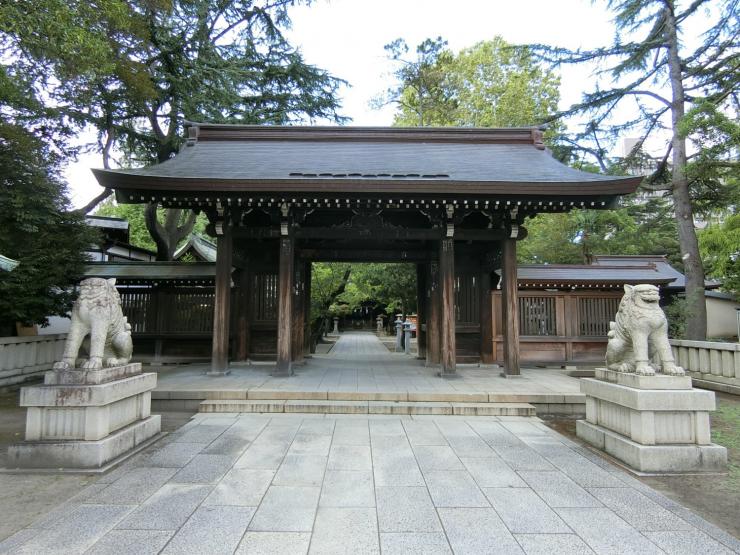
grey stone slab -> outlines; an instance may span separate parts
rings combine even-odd
[[[432,471],[424,473],[429,492],[436,507],[490,507],[489,503],[469,473],[464,471]]]
[[[317,514],[309,552],[319,554],[338,554],[357,553],[368,554],[380,553],[377,519],[375,510],[371,508],[344,508],[320,507]]]
[[[419,555],[451,555],[452,552],[444,533],[380,533],[381,550],[384,555],[406,555],[410,554]]]
[[[204,502],[204,505],[217,505],[258,506],[271,483],[275,473],[271,470],[250,469],[242,468],[232,468],[216,486]]]
[[[687,531],[650,531],[643,534],[664,551],[672,555],[693,555],[698,554],[729,555],[736,552],[702,532],[697,530],[691,530]]]
[[[405,436],[406,433],[400,418],[396,417],[387,417],[389,418],[377,419],[368,419],[371,438],[375,436]]]
[[[527,554],[528,555],[591,555],[594,553],[583,540],[574,534],[514,534],[516,539]]]
[[[174,468],[159,468],[143,467],[132,470],[89,499],[87,502],[109,504],[140,504],[157,491],[178,471]]]
[[[458,457],[474,458],[489,457],[495,453],[491,448],[484,440],[477,436],[462,436],[460,437],[452,437],[448,438],[449,444]]]
[[[215,440],[219,436],[226,431],[228,426],[222,425],[212,425],[200,424],[191,428],[190,428],[174,440],[174,442],[187,443],[204,443],[208,444]]]
[[[582,488],[559,471],[550,472],[528,471],[520,471],[519,475],[550,507],[599,507],[603,505]]]
[[[520,438],[531,436],[549,436],[548,432],[538,427],[531,422],[516,421],[510,422],[502,421],[502,426],[510,432]]]
[[[464,466],[450,446],[417,446],[412,448],[422,472],[440,470],[464,470]]]
[[[369,446],[363,445],[342,445],[332,444],[327,465],[327,469],[332,470],[372,470],[372,465],[371,450]]]
[[[21,555],[33,555],[57,553],[81,553],[89,548],[124,518],[134,507],[130,505],[116,505],[84,504],[73,509],[65,516],[59,519],[48,528],[39,530],[27,541],[16,547],[13,553]]]
[[[608,508],[561,508],[556,511],[575,532],[597,553],[631,555],[637,553],[643,554],[663,553],[659,548]]]
[[[551,534],[572,532],[569,528],[548,505],[537,496],[533,490],[526,488],[487,488],[483,490],[487,498],[507,527],[513,533],[538,533]]]
[[[289,449],[289,453],[294,454],[328,456],[332,439],[331,435],[310,434],[298,433],[295,437]]]
[[[582,487],[617,488],[624,487],[625,483],[612,473],[608,472],[577,454],[573,453],[568,455],[561,455],[549,457],[548,460]]]
[[[485,458],[461,458],[460,460],[476,482],[480,488],[493,487],[527,487],[527,485],[499,456],[493,455],[491,457]]]
[[[205,499],[212,489],[212,486],[202,485],[178,484],[167,484],[142,504],[117,526],[118,529],[174,530],[179,528],[188,518],[199,504]]]
[[[248,531],[244,536],[235,554],[238,555],[305,555],[308,551],[312,533],[285,532],[256,532]]]
[[[173,535],[175,531],[145,530],[111,530],[88,550],[84,555],[156,555],[161,551]]]
[[[4,539],[0,543],[0,553],[4,554],[9,553],[13,553],[15,549],[37,536],[39,532],[37,529],[29,528],[24,528]]]
[[[333,437],[333,445],[356,445],[369,446],[370,442],[369,429],[367,420],[361,420],[357,421],[351,420],[338,420],[335,426]]]
[[[241,455],[251,443],[249,439],[244,439],[234,435],[228,435],[224,433],[216,439],[201,452],[205,454]]]
[[[192,459],[196,455],[209,445],[204,443],[173,442],[162,446],[157,445],[156,449],[143,455],[140,462],[141,466],[181,468],[188,464]]]
[[[320,487],[303,487],[277,486],[273,485],[268,490],[250,524],[249,529],[253,531],[276,531],[299,532],[311,532],[320,494]]]
[[[606,506],[612,510],[631,525],[639,530],[647,531],[688,530],[694,528],[671,512],[665,509],[641,493],[631,488],[588,488],[589,492]]]
[[[521,446],[522,442],[519,438],[503,426],[502,423],[489,421],[480,421],[477,419],[474,421],[469,421],[469,426],[490,446],[498,445]]]
[[[436,425],[433,421],[410,421],[403,423],[406,434],[410,443],[415,446],[420,445],[443,446],[448,445],[447,441],[441,433]]]
[[[279,467],[290,445],[289,441],[270,441],[261,437],[257,441],[253,442],[239,458],[234,465],[235,468],[245,468],[275,470]]]
[[[501,445],[492,445],[493,450],[514,470],[519,471],[539,471],[556,470],[553,465],[531,448],[521,443],[521,446]]]
[[[523,552],[514,538],[492,508],[440,508],[438,512],[451,547],[455,553],[476,554],[485,555],[494,554],[519,554]]]
[[[235,551],[255,511],[255,507],[227,506],[200,506],[169,542],[162,553],[164,555],[201,553],[230,555]]]
[[[346,471],[342,470],[336,471],[328,470],[325,475],[319,503],[319,507],[375,507],[375,494],[372,471]]]
[[[424,479],[413,454],[400,454],[389,450],[378,454],[373,448],[373,467],[376,486],[425,486]]]
[[[322,456],[299,454],[292,454],[289,452],[285,457],[276,474],[273,481],[274,485],[289,486],[320,486],[323,480],[328,458],[327,456]]]
[[[234,463],[235,457],[228,455],[204,454],[198,454],[184,467],[175,474],[171,480],[172,483],[199,483],[204,484],[217,482],[228,470]]]
[[[301,425],[297,433],[302,434],[333,435],[336,421],[332,418],[306,418],[301,424]]]
[[[381,532],[437,532],[442,530],[439,520],[428,491],[423,487],[376,487],[377,509],[379,528]]]

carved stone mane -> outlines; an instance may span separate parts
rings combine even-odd
[[[671,375],[684,375],[684,370],[675,364],[668,338],[668,327],[666,317],[659,305],[660,296],[657,286],[646,284],[641,284],[636,286],[624,285],[625,294],[620,303],[615,321],[610,323],[606,356],[606,363],[608,368],[615,371],[650,375],[660,372]]]
[[[80,365],[85,369],[96,369],[127,364],[130,360],[133,350],[130,327],[122,313],[120,297],[115,287],[115,279],[108,280],[97,278],[89,278],[81,282],[80,294],[73,308],[70,328],[66,341],[62,360],[54,364],[54,369],[63,370],[75,367],[77,356],[83,340],[89,333],[90,337],[90,357]]]

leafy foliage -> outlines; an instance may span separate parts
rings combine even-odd
[[[0,121],[0,207],[0,253],[21,262],[12,272],[0,272],[0,325],[3,333],[12,333],[9,328],[15,322],[45,324],[49,315],[63,315],[67,313],[73,300],[72,284],[82,275],[87,258],[83,252],[95,241],[94,233],[85,224],[81,216],[70,212],[64,184],[59,176],[59,159],[50,146],[18,125]]]
[[[345,291],[337,299],[337,303],[345,303],[352,311],[365,303],[372,302],[378,307],[382,307],[387,314],[404,313],[412,313],[417,309],[416,270],[415,265],[406,263],[364,263],[353,265],[351,275]]]
[[[447,43],[441,38],[427,39],[417,46],[415,60],[406,59],[409,49],[401,38],[386,46],[392,60],[400,65],[395,74],[397,84],[386,92],[379,102],[398,104],[394,124],[404,126],[476,126],[485,127],[530,126],[542,122],[556,111],[559,98],[559,77],[535,63],[527,49],[513,48],[498,35],[493,40],[480,42],[455,54],[446,48]]]
[[[733,168],[735,142],[708,141],[717,148],[706,148],[693,165],[687,151],[687,140],[703,142],[717,134],[727,132],[722,114],[737,113],[738,70],[740,59],[737,48],[737,36],[740,20],[736,0],[682,2],[678,0],[609,0],[608,5],[615,15],[615,38],[611,45],[587,51],[574,51],[542,45],[529,46],[540,60],[548,60],[554,64],[596,64],[599,69],[598,75],[608,78],[597,82],[579,103],[553,117],[553,121],[569,116],[585,117],[585,121],[578,132],[568,140],[571,151],[594,158],[604,168],[606,154],[618,138],[631,135],[640,137],[624,164],[629,167],[648,139],[667,135],[664,154],[653,177],[644,182],[643,187],[671,191],[677,231],[687,283],[687,297],[692,317],[687,324],[687,336],[693,339],[702,339],[706,332],[706,311],[703,297],[704,275],[694,223],[694,213],[724,208],[727,198],[736,197],[736,181],[718,173],[719,168]],[[692,22],[705,25],[698,46],[689,52],[679,38]],[[624,106],[632,116],[617,116]]]
[[[0,40],[6,75],[30,80],[57,114],[56,124],[66,131],[92,128],[98,132],[97,148],[102,153],[104,166],[129,166],[166,160],[178,152],[186,120],[231,123],[260,123],[281,124],[327,117],[340,122],[336,93],[341,81],[322,70],[305,63],[300,53],[287,42],[281,31],[289,25],[288,8],[298,0],[134,0],[100,0],[91,3],[74,0],[34,0],[30,2],[5,2],[0,5]],[[179,239],[189,233],[194,223],[192,215],[178,212],[147,218],[160,260],[170,258]],[[82,210],[87,213],[112,192],[107,189]]]
[[[147,228],[145,220],[145,213],[146,205],[133,204],[118,204],[112,198],[108,198],[99,205],[95,211],[96,215],[122,218],[129,222],[129,240],[132,245],[156,251],[156,246]],[[192,231],[201,235],[205,235],[205,228],[207,224],[207,218],[202,214],[198,214]],[[165,212],[158,212],[158,217],[164,224]],[[184,216],[180,214],[181,219]]]
[[[699,233],[699,243],[706,266],[708,275],[721,279],[723,289],[734,294],[740,301],[740,214],[733,214],[725,219],[723,223],[709,226]]]

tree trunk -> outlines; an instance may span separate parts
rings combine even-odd
[[[169,261],[173,260],[175,252],[179,243],[192,232],[196,218],[195,214],[191,209],[184,223],[180,224],[181,217],[183,213],[183,209],[167,209],[165,215],[165,221],[164,225],[160,223],[157,217],[157,209],[158,207],[156,203],[148,203],[145,209],[145,222],[148,230],[157,247],[157,261]]]
[[[704,271],[699,249],[689,191],[689,184],[685,172],[687,162],[686,141],[679,133],[678,126],[685,113],[685,93],[682,77],[681,62],[678,50],[678,41],[673,1],[667,2],[664,9],[665,17],[665,36],[668,47],[668,62],[672,96],[671,110],[672,120],[672,190],[675,216],[677,223],[679,242],[683,260],[686,283],[685,289],[688,308],[686,332],[687,339],[696,340],[704,340],[706,336],[707,315],[704,294]]]

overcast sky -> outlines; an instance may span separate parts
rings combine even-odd
[[[442,36],[455,51],[499,34],[510,43],[544,43],[569,47],[593,47],[611,42],[613,31],[611,17],[603,8],[603,2],[583,0],[447,0],[318,0],[313,5],[296,7],[291,10],[292,29],[287,32],[290,42],[301,50],[307,62],[322,68],[349,82],[351,86],[342,90],[342,114],[351,118],[352,125],[391,125],[393,111],[391,107],[381,110],[371,110],[369,100],[393,83],[390,72],[393,68],[385,56],[384,45],[402,36],[412,48],[426,38]],[[89,168],[102,166],[100,156],[96,154],[82,155],[78,162],[70,165],[66,172],[74,205],[81,206],[101,190],[92,176]],[[561,72],[561,106],[566,107],[580,99],[581,91],[592,89],[593,79],[584,70],[566,69]]]

